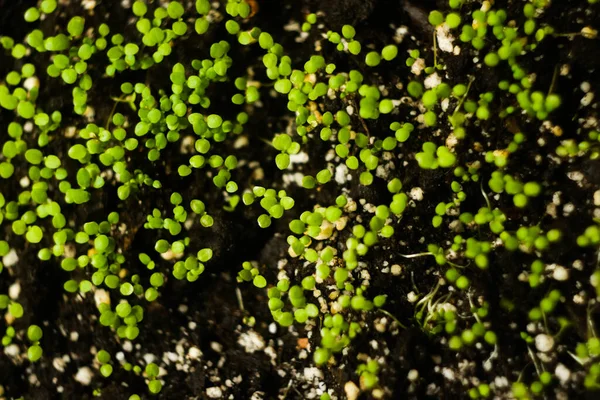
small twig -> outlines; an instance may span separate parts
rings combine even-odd
[[[427,302],[430,302],[431,300],[435,295],[439,289],[440,285],[440,281],[438,280],[436,287],[428,294],[425,296],[420,300],[419,300],[415,306],[415,308],[423,304],[418,313],[422,313],[426,306],[427,306]]]
[[[472,77],[471,77],[467,86],[467,89],[465,93],[461,99],[458,105],[455,110],[454,109],[453,115],[457,113],[459,111],[467,97],[472,84],[473,83],[475,79]]]
[[[417,293],[417,295],[420,293],[418,287],[417,287],[415,282],[414,279],[414,273],[415,272],[411,271],[411,280],[413,287],[414,288],[416,293]]]
[[[596,337],[596,334],[593,322],[591,317],[591,313],[594,307],[590,307],[590,304],[588,303],[586,315],[588,330],[588,335],[591,335],[592,337]]]
[[[567,353],[578,363],[582,366],[584,366],[586,362],[586,360],[581,358],[569,351]]]
[[[552,92],[556,83],[557,78],[559,70],[559,66],[557,65],[554,70],[553,77],[547,95],[550,95]]]
[[[366,123],[362,117],[361,118],[359,113],[358,117],[361,122],[362,126],[366,133],[368,138],[370,138],[370,132],[366,124]],[[359,109],[359,105],[355,102],[357,101],[352,100],[352,106],[354,107],[355,111],[358,111]]]
[[[387,316],[393,319],[401,328],[406,329],[407,329],[407,327],[401,323],[398,319],[389,312],[384,309],[380,308],[379,307],[379,311],[383,313]]]
[[[260,138],[258,139],[262,141],[266,144],[272,147],[274,147],[271,141],[268,140],[264,138]]]
[[[470,291],[467,295],[470,307],[473,309],[475,308],[472,299]],[[478,323],[481,323],[481,320],[475,311],[473,314],[473,315]]]
[[[415,258],[424,256],[433,255],[433,253],[429,252],[424,252],[422,253],[417,253],[408,255],[400,254],[399,255],[405,258]]]
[[[486,193],[483,188],[483,181],[481,181],[480,185],[480,189],[483,196],[486,202],[488,208],[491,212],[491,205],[488,197]]]
[[[434,29],[433,34],[433,41],[434,59],[434,68],[437,69],[437,44],[436,33],[436,29]]]
[[[114,100],[114,103],[111,111],[105,125],[105,129],[108,130],[110,123],[114,114],[116,110],[117,104],[120,102],[127,102],[120,96],[121,97],[114,99],[116,98],[111,97],[112,100]]]
[[[544,311],[542,309],[542,313],[543,321],[546,333],[548,333],[549,334],[550,332],[548,328],[547,321],[547,319]]]
[[[285,400],[292,386],[293,379],[290,379],[290,380],[285,391],[283,395],[283,397],[281,397],[281,400]]]
[[[236,287],[236,295],[239,307],[241,311],[245,313],[245,310],[243,302],[242,294],[240,289],[238,288],[240,287]]]
[[[530,345],[527,345],[528,353],[531,358],[535,368],[537,375],[539,376],[541,375],[540,370],[538,366],[534,355],[533,352],[529,346]]]

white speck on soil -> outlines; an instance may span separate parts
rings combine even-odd
[[[218,353],[221,353],[223,349],[223,346],[219,343],[214,341],[210,343],[210,346],[212,350]]]
[[[268,330],[270,334],[276,334],[277,330],[277,325],[274,323],[270,323],[272,324],[269,324]]]
[[[207,388],[206,393],[209,398],[222,398],[222,390],[218,387],[209,387],[211,388]]]
[[[416,201],[420,201],[423,200],[423,190],[419,187],[415,187],[413,188],[412,188],[409,195],[412,199]]]
[[[495,387],[500,388],[508,387],[509,383],[507,378],[506,377],[502,377],[498,376],[494,379],[494,383]]]
[[[442,369],[442,373],[445,378],[450,381],[456,380],[455,379],[455,374],[453,370],[445,367],[445,368]]]
[[[22,188],[25,188],[29,186],[30,182],[29,178],[26,176],[25,176],[19,180],[19,183]]]
[[[418,76],[421,74],[425,67],[425,60],[422,58],[417,58],[411,67],[411,71],[414,75]]]
[[[240,344],[244,348],[247,353],[253,353],[261,350],[265,348],[265,343],[263,338],[254,330],[250,330],[241,334],[238,340],[238,344]]]
[[[571,371],[565,366],[561,363],[560,363],[556,366],[555,370],[555,374],[562,384],[565,385],[569,380],[571,375]]]
[[[196,347],[191,347],[188,351],[188,358],[193,360],[197,360],[202,356],[202,352]]]
[[[414,382],[415,381],[419,378],[419,374],[418,370],[414,369],[413,369],[409,371],[407,377],[409,380]]]
[[[10,299],[16,300],[19,296],[21,291],[21,287],[19,282],[16,282],[10,286],[8,291]]]
[[[77,372],[75,376],[75,380],[85,386],[89,385],[91,382],[92,377],[93,373],[89,367],[85,366],[85,367],[80,368]]]
[[[304,378],[309,381],[311,381],[317,379],[323,379],[323,375],[320,369],[315,367],[307,367],[309,368],[304,368]]]
[[[558,267],[557,265],[553,272],[553,278],[558,281],[565,281],[569,279],[569,271],[564,267],[559,265]]]
[[[578,182],[582,180],[583,180],[584,176],[582,172],[578,171],[574,171],[572,172],[568,172],[567,174],[568,178],[574,181]]]
[[[538,351],[543,352],[549,352],[554,346],[554,339],[550,336],[546,334],[538,334],[535,338],[535,345]]]
[[[19,261],[19,257],[14,249],[12,249],[3,257],[2,261],[4,265],[4,266],[9,268],[15,265]]]
[[[19,347],[15,344],[12,344],[5,347],[4,352],[8,357],[13,358],[17,358],[20,353]]]
[[[594,97],[594,92],[589,92],[585,94],[580,101],[580,104],[585,107],[589,106],[593,101]]]
[[[341,163],[336,166],[335,171],[335,180],[338,184],[343,185],[346,181],[346,177],[348,174],[348,169],[346,165],[342,163]]]
[[[35,88],[39,87],[40,83],[38,78],[36,77],[29,77],[24,81],[23,86],[27,91],[31,91],[34,87]]]
[[[589,92],[589,91],[591,88],[591,84],[589,82],[585,81],[580,84],[580,89],[585,93]]]
[[[417,301],[418,300],[418,296],[413,292],[415,291],[410,291],[407,296],[407,300],[411,303],[413,303]]]
[[[96,306],[98,306],[103,303],[105,304],[109,304],[110,306],[110,297],[107,291],[103,289],[97,289],[94,293],[94,299]]]
[[[425,88],[430,89],[434,88],[438,86],[442,83],[442,79],[436,72],[428,76],[424,81]]]
[[[149,364],[155,361],[155,357],[154,355],[150,353],[147,353],[143,355],[144,362],[147,364]]]
[[[352,381],[348,381],[344,386],[344,390],[346,394],[348,400],[355,400],[357,399],[359,394],[360,394],[360,390],[358,386],[353,382]]]
[[[574,211],[575,207],[572,203],[567,203],[563,208],[563,214],[564,216],[568,216]]]
[[[290,165],[297,164],[303,164],[308,162],[309,161],[309,157],[307,153],[303,152],[298,152],[300,153],[290,155]]]
[[[65,369],[66,363],[66,362],[63,358],[59,357],[57,357],[53,359],[52,364],[54,368],[55,369],[60,372],[63,373]]]
[[[452,53],[454,50],[453,42],[455,38],[450,34],[450,30],[446,22],[436,28],[437,43],[439,48],[443,51]]]

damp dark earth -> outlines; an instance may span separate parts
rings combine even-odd
[[[0,399],[321,399],[594,399],[600,397],[600,93],[600,0],[195,0],[0,0]]]

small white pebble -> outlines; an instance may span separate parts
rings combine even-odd
[[[414,75],[419,76],[425,68],[425,60],[422,58],[417,58],[411,67],[411,71]]]
[[[306,367],[308,368],[304,368],[304,376],[306,380],[311,381],[317,379],[323,379],[323,375],[320,369],[315,367]]]
[[[34,87],[35,88],[39,87],[40,83],[38,78],[36,77],[29,77],[24,81],[23,86],[27,91],[31,91]]]
[[[571,371],[565,366],[561,363],[560,363],[556,366],[555,370],[555,374],[560,381],[563,385],[567,383],[569,380],[571,375]]]
[[[455,380],[455,374],[453,370],[449,368],[443,368],[442,370],[442,374],[447,380],[451,381]]]
[[[3,257],[2,261],[4,265],[4,266],[9,268],[15,265],[19,261],[19,257],[14,249],[12,249]]]
[[[89,367],[86,366],[79,369],[76,374],[75,379],[77,381],[83,385],[86,386],[90,384],[91,382],[93,373]]]
[[[412,291],[407,294],[407,300],[411,303],[413,303],[417,301],[419,297],[413,292],[415,291]]]
[[[197,347],[191,347],[188,351],[188,358],[189,358],[193,360],[197,360],[201,357],[202,353]]]
[[[580,84],[580,89],[585,93],[587,93],[591,88],[591,84],[589,82],[585,81]]]
[[[538,334],[535,338],[535,345],[538,351],[543,352],[549,352],[554,346],[554,339],[550,336],[546,334]]]
[[[558,281],[565,281],[569,279],[569,272],[565,267],[561,266],[558,266],[554,269],[553,274],[553,278]]]
[[[509,383],[508,379],[505,377],[502,376],[498,376],[494,379],[494,383],[495,387],[499,388],[503,388],[508,387]]]
[[[55,369],[60,372],[64,372],[66,364],[66,361],[60,357],[57,357],[53,359],[52,364],[54,368]]]
[[[454,38],[450,33],[450,27],[445,23],[436,28],[436,33],[438,46],[442,51],[447,52],[453,53],[454,48],[453,44]]]
[[[238,340],[238,344],[240,344],[244,348],[247,353],[253,353],[257,351],[261,350],[265,348],[265,342],[261,335],[260,335],[255,331],[251,330],[241,334]]]
[[[24,177],[20,179],[19,183],[22,188],[25,188],[29,186],[30,185],[30,181],[28,177],[26,176],[24,176]]]
[[[348,381],[344,386],[344,390],[346,394],[348,400],[355,400],[357,399],[359,394],[360,394],[360,390],[358,386],[352,381]]]
[[[218,387],[209,387],[211,388],[207,388],[206,393],[209,398],[222,398],[222,390]]]
[[[582,180],[583,180],[584,176],[582,172],[578,171],[573,171],[567,173],[568,178],[574,181],[578,182]]]
[[[415,187],[413,188],[412,188],[409,195],[412,199],[416,201],[420,201],[423,200],[423,189],[419,187]]]
[[[298,152],[300,153],[290,155],[290,165],[297,164],[303,164],[308,162],[309,161],[309,157],[307,153],[303,152]]]
[[[19,347],[15,344],[12,344],[5,347],[4,352],[7,356],[12,358],[16,358],[20,353]]]
[[[21,291],[21,287],[19,282],[16,282],[10,286],[8,291],[10,299],[16,300],[19,296]]]
[[[430,89],[434,88],[438,86],[442,83],[442,78],[436,73],[434,73],[430,75],[424,80],[424,84],[426,89]]]
[[[110,306],[111,300],[110,302],[110,297],[107,291],[103,289],[97,289],[94,293],[94,300],[97,307],[101,304],[109,304]]]
[[[407,376],[407,378],[411,381],[415,381],[419,378],[419,374],[418,370],[414,369],[410,370]]]
[[[149,364],[155,361],[155,357],[154,355],[150,353],[147,353],[143,355],[144,362],[147,364]]]
[[[346,181],[346,177],[348,174],[348,169],[346,165],[342,163],[341,163],[336,166],[335,171],[335,180],[339,185],[343,185]]]
[[[272,324],[269,324],[268,330],[270,334],[276,334],[277,330],[277,325],[274,323],[270,323]]]
[[[580,101],[580,104],[585,107],[589,106],[593,101],[594,97],[594,92],[589,92],[585,94]]]

